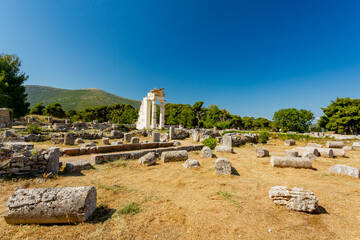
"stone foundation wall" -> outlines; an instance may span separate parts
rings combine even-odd
[[[59,169],[59,164],[60,148],[51,148],[47,150],[32,151],[22,150],[18,151],[14,149],[7,147],[2,147],[0,150],[0,177],[18,176],[27,175],[37,175],[42,174],[46,172],[58,173]]]

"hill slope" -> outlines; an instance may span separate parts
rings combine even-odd
[[[65,111],[71,109],[78,110],[82,110],[87,107],[92,107],[104,105],[112,105],[117,103],[124,104],[131,104],[135,108],[140,108],[140,101],[124,98],[104,91],[99,89],[86,89],[72,90],[62,89],[44,86],[32,85],[26,85],[26,92],[28,95],[27,99],[30,104],[31,109],[36,103],[42,102],[46,106],[53,103],[58,102],[62,105]]]

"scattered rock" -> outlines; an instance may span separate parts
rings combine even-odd
[[[356,178],[360,178],[360,173],[358,168],[357,170],[357,168],[344,165],[335,165],[331,167],[330,166],[329,171],[330,173],[341,174],[348,175]]]
[[[89,161],[85,160],[77,160],[70,162],[66,163],[65,167],[65,171],[71,173],[77,172],[81,172],[83,170],[88,170],[93,168]]]
[[[188,159],[188,152],[185,150],[182,150],[178,151],[173,151],[163,152],[161,155],[161,159],[164,163],[168,162],[179,161],[184,161]]]
[[[232,167],[230,161],[228,159],[224,158],[218,158],[215,163],[214,170],[216,174],[229,175],[231,174]]]
[[[200,164],[197,160],[189,159],[185,161],[185,163],[181,164],[186,168],[196,168],[200,166]]]
[[[139,157],[138,163],[141,164],[148,166],[153,165],[155,165],[157,160],[157,157],[155,153],[153,152],[149,153],[147,153],[147,154],[140,158]]]
[[[66,133],[64,139],[64,144],[67,145],[74,145],[75,143],[75,134],[73,133]]]
[[[296,211],[306,212],[313,213],[318,207],[318,200],[313,192],[300,188],[294,187],[293,189],[289,189],[283,186],[276,186],[271,188],[269,192],[269,196],[275,204],[280,205],[285,205],[288,209]]]
[[[288,146],[292,146],[296,144],[295,140],[291,139],[288,139],[284,141],[284,144]]]
[[[321,157],[329,158],[333,158],[334,156],[333,150],[328,148],[319,148],[318,150]]]
[[[255,152],[256,157],[260,158],[264,157],[269,156],[269,151],[265,149],[261,148],[257,148],[256,147]]]
[[[80,137],[79,139],[78,137],[75,141],[75,144],[81,144],[86,142],[82,139]]]
[[[206,146],[204,146],[201,151],[202,153],[202,157],[205,158],[212,158],[213,156],[212,149],[211,151],[210,147]]]
[[[105,145],[110,145],[110,141],[109,138],[102,138],[102,144]]]
[[[139,138],[137,137],[132,137],[130,141],[132,143],[130,144],[135,144],[139,143]]]
[[[299,157],[299,152],[295,150],[285,150],[285,156],[288,157]]]
[[[225,152],[232,153],[234,152],[232,147],[226,146],[216,146],[215,148],[215,152]]]
[[[153,132],[152,135],[152,142],[160,142],[160,136],[161,136],[159,132]]]

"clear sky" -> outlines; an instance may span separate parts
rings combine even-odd
[[[192,104],[196,101],[203,100],[207,106],[213,103],[237,115],[272,118],[274,112],[282,108],[294,107],[311,110],[318,116],[322,115],[321,107],[325,107],[337,97],[360,98],[360,1],[273,0],[219,1],[206,0],[202,1],[188,0],[175,1],[163,0],[133,0],[129,1],[91,0],[0,0],[0,52],[16,54],[22,59],[23,71],[30,76],[26,83],[71,89],[98,88],[128,98],[140,100],[153,88],[165,88],[167,102]]]

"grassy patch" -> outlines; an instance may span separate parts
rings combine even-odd
[[[133,202],[132,203],[126,204],[124,207],[117,211],[120,214],[127,215],[131,214],[132,215],[136,214],[140,212],[140,208],[138,204]]]
[[[125,159],[119,159],[119,160],[112,162],[108,165],[111,167],[126,167],[127,165],[127,163]]]
[[[234,195],[230,193],[225,190],[221,190],[216,193],[216,194],[222,197],[223,197],[223,199],[238,207],[241,207],[241,204],[239,202],[234,199]]]

